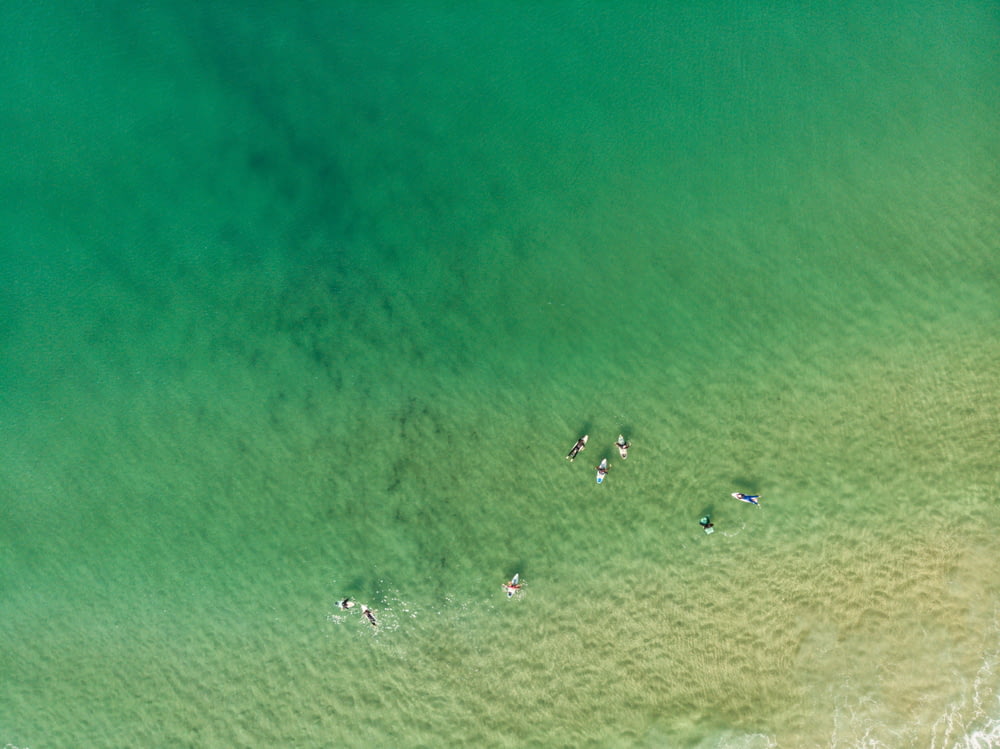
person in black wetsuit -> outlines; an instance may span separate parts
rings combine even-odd
[[[374,615],[373,611],[368,607],[362,603],[362,614],[369,622],[373,627],[377,627],[377,622]]]
[[[579,453],[580,452],[585,449],[587,439],[587,435],[579,438],[567,456],[567,459],[572,462]]]

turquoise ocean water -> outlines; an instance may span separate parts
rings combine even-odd
[[[382,3],[214,4],[152,0],[139,3],[17,3],[0,9],[3,159],[0,180],[0,747],[90,746],[985,747],[1000,743],[1000,26],[996,3],[783,3]],[[375,609],[377,630],[335,604],[346,595]],[[509,601],[499,585],[518,571],[526,587]],[[572,465],[563,456],[582,432],[591,442]],[[728,498],[740,490],[764,495],[760,510]],[[613,469],[599,488],[591,467],[605,456]],[[634,443],[626,463],[612,447],[620,432]],[[696,521],[709,511],[717,532],[705,536]]]

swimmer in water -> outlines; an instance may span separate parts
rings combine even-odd
[[[699,523],[704,530],[706,534],[710,534],[714,532],[714,525],[711,521],[710,516],[707,515],[702,517],[699,521]]]
[[[361,607],[361,611],[362,615],[366,618],[373,627],[377,627],[377,622],[374,615],[373,611],[368,607],[362,603]]]
[[[502,587],[507,594],[507,598],[511,598],[521,589],[521,585],[519,582],[519,573],[514,575],[510,582],[502,585]]]
[[[761,495],[747,495],[740,493],[732,493],[731,496],[741,501],[751,504],[755,506],[760,507],[758,500],[760,499]]]

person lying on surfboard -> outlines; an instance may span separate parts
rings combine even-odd
[[[502,585],[502,587],[507,594],[507,598],[511,598],[521,589],[521,585],[519,582],[519,573],[514,575],[510,582]]]
[[[627,459],[628,453],[631,443],[626,441],[623,435],[620,434],[616,443],[615,444],[619,451],[621,459]]]
[[[760,507],[758,500],[759,500],[761,495],[747,495],[740,493],[732,493],[731,496],[741,501]]]
[[[585,449],[586,444],[589,438],[589,435],[584,435],[579,438],[567,455],[567,459],[572,462],[579,453],[580,452]]]
[[[343,610],[347,610],[355,606],[355,602],[348,597],[338,602],[339,608]]]
[[[373,627],[377,627],[377,622],[373,612],[367,605],[361,604],[361,611],[362,615],[366,618]]]

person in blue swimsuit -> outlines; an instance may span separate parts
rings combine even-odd
[[[760,507],[758,500],[760,499],[761,495],[748,495],[741,493],[732,493],[731,496],[741,501]]]

